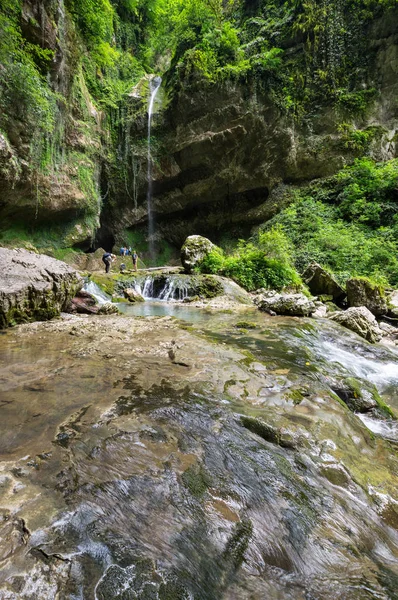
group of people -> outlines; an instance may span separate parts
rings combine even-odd
[[[120,256],[125,256],[132,255],[132,251],[131,247],[127,248],[126,246],[120,248]]]
[[[109,252],[105,252],[102,257],[102,261],[104,262],[105,266],[105,273],[109,273],[111,266],[112,262],[116,259],[116,255]],[[134,268],[135,271],[137,271],[138,260],[138,256],[135,250],[132,251],[130,247],[128,250],[124,246],[123,250],[127,251],[122,255],[126,256],[130,254],[131,255]]]

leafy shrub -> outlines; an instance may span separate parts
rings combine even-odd
[[[200,267],[201,271],[205,273],[221,274],[233,279],[240,285],[249,291],[264,287],[279,290],[288,287],[299,287],[303,284],[298,274],[292,265],[289,252],[292,246],[280,226],[260,234],[258,243],[240,241],[237,249],[227,257],[220,249],[214,249],[203,261]]]
[[[342,282],[352,275],[362,275],[394,285],[398,285],[398,172],[398,160],[393,160],[381,165],[375,163],[369,159],[361,159],[339,173],[336,177],[292,193],[292,204],[264,225],[263,231],[270,232],[278,225],[292,243],[291,257],[300,272],[313,260],[332,270]]]

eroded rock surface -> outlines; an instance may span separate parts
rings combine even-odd
[[[366,307],[372,314],[377,316],[386,314],[388,309],[387,305],[387,301],[381,287],[371,282],[365,278],[358,277],[349,279],[346,283],[347,291],[347,299],[349,307]]]
[[[62,262],[48,256],[33,253],[23,249],[12,250],[5,248],[0,248],[0,328],[4,328],[14,323],[37,320],[46,320],[58,315],[67,308],[71,300],[82,286],[82,280],[80,276],[74,269]]]
[[[210,324],[206,313],[206,329],[180,326],[174,318],[140,319],[69,315],[63,320],[21,326],[0,336],[0,388],[3,404],[0,425],[0,534],[0,596],[10,600],[93,598],[112,600],[123,598],[188,600],[244,598],[297,600],[308,596],[325,600],[389,598],[389,585],[398,581],[397,556],[397,459],[389,444],[371,435],[360,419],[337,400],[325,375],[347,375],[355,348],[356,367],[390,373],[389,385],[393,380],[394,356],[375,346],[370,357],[368,344],[330,322],[270,318],[251,308],[250,317],[258,327],[242,332],[237,314],[215,313]],[[380,544],[389,558],[389,580],[384,580],[385,563],[380,564]],[[177,358],[171,361],[170,348],[176,348]],[[391,389],[390,401],[398,401]]]
[[[259,296],[256,301],[258,306],[261,311],[270,312],[272,311],[278,315],[299,316],[309,316],[317,310],[314,302],[303,294],[299,293],[295,294],[281,293],[270,291]]]
[[[366,307],[362,306],[363,307],[352,307],[345,311],[334,313],[330,316],[330,319],[353,331],[373,344],[382,338],[382,332],[374,316]]]
[[[318,263],[314,262],[309,264],[302,276],[303,281],[308,287],[314,296],[318,296],[323,295],[332,296],[331,300],[340,301],[344,298],[346,294],[343,288],[338,283],[330,273],[323,268]]]

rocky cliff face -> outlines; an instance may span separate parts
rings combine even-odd
[[[0,184],[2,191],[0,202],[0,218],[3,229],[29,229],[31,234],[45,230],[47,234],[63,240],[64,246],[90,247],[99,222],[100,200],[98,177],[101,158],[100,117],[91,100],[78,64],[78,44],[73,23],[66,13],[63,0],[52,1],[24,0],[19,20],[24,48],[34,48],[37,70],[30,61],[23,62],[25,56],[17,56],[15,61],[0,60],[1,110],[0,123]],[[18,40],[18,32],[10,36],[10,44]],[[13,27],[6,21],[3,27]]]
[[[168,106],[155,117],[154,131],[158,141],[154,189],[154,203],[158,238],[164,237],[177,246],[181,245],[187,234],[207,235],[216,241],[227,232],[233,237],[247,235],[254,226],[267,220],[287,202],[286,186],[332,175],[366,151],[377,160],[386,160],[397,156],[398,109],[396,99],[398,88],[398,37],[394,24],[398,16],[397,10],[375,21],[368,31],[367,47],[369,68],[362,89],[375,89],[374,98],[365,112],[356,116],[326,105],[318,106],[299,123],[278,108],[269,90],[259,89],[254,80],[248,83],[208,83],[190,78],[182,81]],[[141,225],[146,219],[146,182],[142,176],[136,179],[139,188],[137,209],[131,202],[111,205],[106,216],[109,228],[116,231]],[[287,51],[293,55],[303,51],[302,44],[292,42]],[[132,128],[132,149],[145,132]],[[366,147],[356,141],[356,131],[366,139]]]
[[[248,235],[253,227],[274,215],[289,199],[289,186],[331,175],[365,151],[377,159],[384,160],[397,156],[398,109],[396,99],[398,88],[398,36],[394,25],[398,17],[397,9],[375,21],[369,29],[366,42],[369,67],[363,81],[363,90],[375,89],[375,94],[366,112],[356,116],[337,110],[325,101],[300,120],[294,119],[276,103],[271,86],[260,86],[254,77],[245,81],[210,83],[191,76],[180,77],[177,84],[172,70],[166,75],[153,125],[154,195],[153,201],[157,240],[165,239],[178,248],[188,234],[206,235],[217,241],[225,234],[235,238]],[[28,232],[57,241],[64,247],[88,248],[126,243],[126,233],[141,231],[145,239],[147,228],[146,176],[148,76],[132,90],[114,114],[108,113],[108,121],[95,105],[87,87],[80,56],[85,50],[62,0],[52,1],[24,0],[21,15],[21,32],[26,43],[36,44],[49,58],[46,69],[47,87],[37,89],[46,103],[41,114],[29,113],[29,95],[19,89],[8,66],[0,64],[0,77],[3,90],[0,124],[0,220],[4,229]],[[294,57],[303,52],[303,41],[297,38],[286,42],[285,54]],[[47,120],[39,140],[36,126],[44,111]],[[34,84],[27,78],[25,86],[34,94]],[[112,118],[119,124],[110,132]],[[357,142],[357,131],[363,137]]]

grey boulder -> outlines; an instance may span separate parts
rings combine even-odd
[[[367,340],[372,343],[379,341],[382,337],[382,332],[378,325],[374,315],[365,307],[352,307],[345,311],[333,313],[329,318],[356,333]]]
[[[259,310],[270,313],[274,312],[278,315],[297,316],[309,316],[317,310],[314,302],[303,294],[299,293],[285,293],[269,292],[260,296],[255,300]]]
[[[322,295],[331,296],[334,301],[339,301],[343,300],[346,294],[345,290],[340,286],[333,276],[316,262],[312,262],[307,267],[302,276],[303,281],[306,284],[313,295],[318,296]]]
[[[0,287],[0,329],[16,323],[30,321],[51,319],[67,309],[71,300],[82,286],[82,279],[75,269],[60,261],[45,255],[41,255],[22,249],[16,249],[0,248],[0,270],[1,274]]]
[[[184,268],[187,273],[192,273],[195,267],[199,266],[203,260],[216,246],[207,238],[197,235],[192,235],[186,239],[181,249],[181,261]]]
[[[386,314],[388,310],[386,297],[381,287],[371,282],[365,278],[358,277],[349,279],[346,283],[348,307],[366,307],[372,314],[377,316]]]

